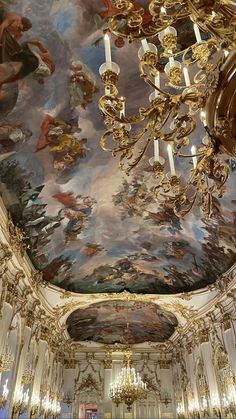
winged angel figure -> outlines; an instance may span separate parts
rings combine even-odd
[[[19,89],[19,81],[23,79],[30,74],[34,73],[36,79],[40,82],[43,77],[49,76],[53,73],[55,69],[50,51],[40,41],[33,39],[21,44],[20,39],[25,32],[31,29],[32,23],[28,18],[20,16],[15,13],[8,10],[5,3],[0,2],[0,116],[7,115],[14,107],[17,100]]]

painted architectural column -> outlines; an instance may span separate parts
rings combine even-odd
[[[236,356],[235,345],[234,336],[232,328],[227,328],[227,325],[224,326],[223,337],[224,341],[227,353],[228,353],[228,355],[231,367],[233,372],[236,374]]]
[[[112,417],[112,404],[111,400],[109,396],[110,384],[112,380],[112,366],[109,368],[109,365],[105,365],[104,368],[104,398],[103,409],[104,419],[111,419]]]
[[[206,375],[209,387],[210,396],[210,400],[215,400],[213,399],[218,398],[218,390],[217,381],[216,377],[215,370],[212,360],[212,353],[210,343],[209,341],[201,341],[201,349],[204,366],[206,371]]]
[[[103,419],[103,406],[102,408],[103,403],[101,402],[102,403],[98,403],[97,408],[97,418],[99,419]]]
[[[112,381],[114,382],[121,370],[121,360],[112,360]],[[113,403],[112,404],[112,418],[123,418],[123,404],[121,404],[117,406]]]
[[[48,364],[44,367],[49,371],[46,383],[46,388],[44,392],[43,393],[42,400],[44,404],[46,400],[49,401],[50,397],[50,392],[52,389],[55,382],[56,377],[54,376],[53,375],[53,371],[55,375],[54,361],[55,363],[55,354],[52,352],[50,352],[49,355],[49,359]],[[45,419],[48,417],[48,413],[45,409],[42,413],[43,413],[43,418]]]
[[[20,401],[21,387],[22,376],[24,371],[26,360],[29,344],[31,336],[31,329],[27,326],[25,326],[21,344],[21,348],[20,348],[18,365],[16,377],[13,394],[12,403],[12,407],[11,418],[13,419],[18,418],[19,414],[16,407],[17,403]]]
[[[2,312],[2,316],[0,322],[0,332],[1,330],[0,337],[0,357],[4,351],[7,339],[7,335],[11,324],[13,313],[13,309],[11,305],[5,302],[3,304]]]
[[[44,367],[45,356],[47,348],[47,342],[42,340],[40,340],[38,346],[38,359],[37,364],[35,369],[34,378],[33,382],[31,399],[30,404],[30,417],[37,417],[37,413],[38,413],[37,407],[39,406],[40,393],[40,389]]]

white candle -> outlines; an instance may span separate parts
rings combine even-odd
[[[158,139],[154,139],[154,162],[159,162],[159,141]]]
[[[123,108],[120,112],[120,118],[122,118],[122,116],[125,116],[125,104],[124,97],[122,97],[120,98],[123,104]]]
[[[194,30],[197,42],[200,43],[202,41],[200,31],[198,26],[195,22],[194,24]]]
[[[165,7],[161,6],[160,10],[162,14],[166,14],[166,10]]]
[[[174,163],[174,161],[172,147],[170,144],[168,144],[167,149],[169,161],[171,176],[175,176],[176,174]]]
[[[144,52],[148,52],[149,50],[149,45],[146,39],[142,39],[141,42]]]
[[[160,88],[160,73],[158,70],[157,75],[155,78],[155,86],[159,88]]]
[[[155,81],[154,82],[156,87],[160,88],[160,73],[158,70],[157,75],[155,78]],[[157,97],[159,93],[158,90],[155,89],[155,98]]]
[[[110,93],[110,89],[109,88],[105,88],[105,95],[111,94]]]
[[[112,70],[112,66],[111,51],[110,39],[107,33],[104,36],[105,55],[106,62],[107,68],[107,69]]]
[[[197,157],[195,156],[196,152],[196,147],[193,145],[191,148],[191,152],[193,156],[192,158],[193,164],[194,169],[196,169],[197,165]]]
[[[191,84],[189,74],[187,67],[184,67],[183,70],[184,77],[186,86],[190,86]]]
[[[173,57],[169,57],[169,61],[170,65],[171,68],[175,67],[175,61]]]
[[[207,126],[206,119],[206,112],[205,111],[201,111],[200,114],[200,119],[203,123],[204,127]]]

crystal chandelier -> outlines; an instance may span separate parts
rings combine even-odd
[[[129,42],[140,43],[138,52],[140,77],[152,90],[149,99],[149,104],[141,107],[135,116],[126,116],[126,98],[119,95],[118,86],[120,67],[112,61],[110,39],[106,32],[104,39],[106,61],[100,68],[100,73],[106,92],[98,101],[107,128],[100,141],[103,150],[111,152],[113,156],[120,155],[120,167],[127,175],[138,165],[150,147],[153,155],[149,160],[150,165],[146,171],[152,177],[151,195],[160,203],[168,202],[177,216],[183,216],[191,210],[196,201],[206,216],[212,216],[213,197],[222,197],[225,183],[229,175],[229,163],[219,153],[219,148],[212,132],[208,129],[204,110],[207,99],[217,87],[221,67],[228,53],[236,45],[236,7],[234,1],[222,0],[207,2],[196,0],[150,0],[148,11],[130,0],[112,0],[115,13],[109,20],[109,30],[111,34],[128,39]],[[192,30],[194,42],[180,50],[179,36],[186,25]],[[201,124],[202,138],[196,138],[195,128]]]
[[[0,360],[0,372],[4,372],[11,371],[12,368],[14,364],[14,361],[10,348],[7,346],[5,349],[4,353],[1,355]]]
[[[34,378],[34,374],[33,369],[30,362],[28,360],[27,362],[25,368],[23,372],[22,379],[22,384],[30,384],[32,383]],[[28,355],[29,357],[29,354]]]
[[[131,368],[131,361],[132,351],[128,350],[124,352],[126,362],[125,363],[126,365],[121,370],[115,381],[110,385],[110,389],[109,396],[114,403],[118,406],[122,402],[126,404],[128,411],[131,411],[131,407],[133,403],[137,400],[147,399],[147,388],[146,383],[143,382],[141,377],[139,373],[135,371],[135,368]]]

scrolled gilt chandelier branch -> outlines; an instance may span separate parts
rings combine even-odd
[[[120,154],[120,167],[128,174],[138,165],[152,143],[154,155],[149,161],[154,185],[151,192],[158,202],[164,202],[163,197],[173,208],[176,215],[183,216],[190,211],[197,199],[203,212],[208,216],[212,216],[212,205],[214,196],[221,197],[224,192],[224,185],[229,175],[229,165],[219,155],[217,143],[206,125],[204,110],[207,99],[217,87],[221,66],[230,50],[236,45],[236,18],[234,2],[223,0],[213,1],[205,6],[206,2],[150,0],[148,12],[131,1],[121,0],[112,0],[117,12],[109,21],[109,31],[117,36],[126,38],[131,42],[142,42],[138,52],[140,77],[153,91],[149,97],[149,106],[140,107],[136,116],[126,116],[126,99],[119,95],[118,86],[120,68],[112,61],[109,35],[104,36],[106,61],[99,69],[106,93],[100,98],[99,103],[107,129],[100,141],[102,148],[115,156]],[[196,41],[180,51],[178,47],[178,33],[185,22],[191,25]],[[181,159],[190,159],[192,166],[188,177],[180,175],[175,166],[175,162]],[[207,133],[203,139],[192,139],[192,135],[201,119]],[[161,154],[166,152],[168,159],[168,165]],[[155,44],[150,42],[149,38],[154,38]],[[167,166],[170,172],[165,173]]]

